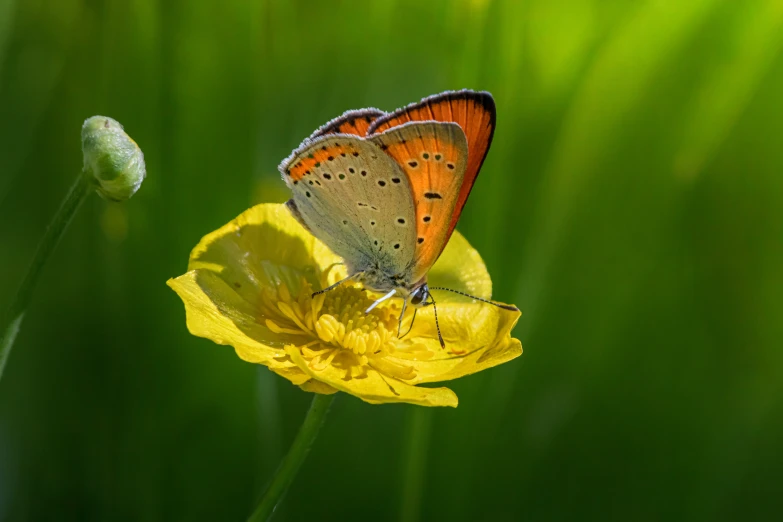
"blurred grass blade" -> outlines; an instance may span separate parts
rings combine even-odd
[[[703,169],[725,139],[751,99],[757,87],[780,51],[783,40],[783,3],[779,0],[769,0],[760,2],[747,2],[738,12],[731,33],[724,35],[721,44],[725,49],[721,62],[714,66],[693,97],[693,103],[687,106],[683,119],[679,150],[674,159],[674,173],[687,181],[693,181]]]
[[[416,406],[408,408],[405,437],[403,441],[402,456],[402,492],[400,506],[400,522],[416,522],[421,520],[421,505],[426,484],[428,448],[430,444],[433,418],[433,413],[431,409]]]
[[[619,125],[648,91],[655,88],[651,83],[659,69],[674,55],[679,52],[687,40],[702,23],[706,15],[718,2],[714,0],[696,0],[689,2],[652,2],[641,4],[636,13],[609,38],[592,63],[567,115],[544,180],[542,199],[537,206],[527,250],[531,253],[522,272],[518,301],[528,316],[523,328],[533,327],[548,277],[547,268],[560,245],[576,198],[588,184],[603,156],[612,150],[611,141],[617,134]]]

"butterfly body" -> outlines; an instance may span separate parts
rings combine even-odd
[[[495,104],[489,93],[466,91],[441,93],[389,114],[373,109],[350,111],[321,127],[300,145],[278,168],[294,196],[286,205],[301,224],[345,260],[349,277],[362,282],[365,287],[386,294],[381,300],[397,294],[418,307],[433,302],[426,280],[427,273],[442,252],[456,224],[491,143],[495,124]]]

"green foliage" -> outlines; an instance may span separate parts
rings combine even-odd
[[[242,362],[228,349],[187,334],[182,305],[164,281],[184,271],[191,246],[254,203],[287,198],[275,167],[311,130],[347,109],[374,106],[389,110],[443,90],[467,87],[492,91],[499,109],[495,141],[458,227],[488,263],[497,299],[517,304],[524,311],[516,331],[526,352],[511,364],[454,382],[461,406],[412,420],[409,406],[373,406],[339,395],[317,442],[275,520],[438,520],[769,520],[779,515],[783,458],[783,80],[783,11],[778,0],[601,1],[597,0],[313,2],[293,1],[34,0],[0,3],[0,309],[6,308],[48,222],[81,164],[79,125],[93,113],[116,117],[144,151],[148,174],[142,190],[122,206],[90,197],[47,266],[0,386],[0,520],[243,520],[248,516],[304,417],[311,396],[262,369]]]

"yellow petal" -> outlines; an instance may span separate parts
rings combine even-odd
[[[505,310],[495,306],[483,303],[462,304],[448,303],[438,307],[438,316],[442,334],[446,343],[446,348],[442,349],[438,343],[434,318],[431,308],[422,310],[418,313],[416,322],[410,336],[414,354],[418,345],[427,347],[425,354],[436,354],[430,357],[408,358],[403,348],[388,357],[392,360],[399,354],[399,363],[413,366],[417,376],[407,382],[414,383],[444,381],[454,379],[486,369],[521,355],[522,347],[519,341],[511,337],[510,333],[521,314],[517,311]]]
[[[209,339],[221,345],[232,345],[243,359],[264,364],[274,364],[273,358],[286,356],[283,347],[286,339],[274,333],[256,320],[257,311],[246,301],[213,272],[201,270],[194,270],[166,282],[180,297],[185,305],[187,327],[191,334]]]
[[[367,369],[366,376],[361,378],[344,379],[346,371],[329,364],[323,370],[317,371],[310,367],[299,351],[294,347],[289,346],[286,350],[290,357],[300,368],[314,379],[341,391],[354,395],[366,402],[374,404],[403,402],[425,406],[446,406],[457,407],[458,401],[456,394],[448,388],[430,388],[414,386],[392,378],[384,376],[371,368]]]
[[[413,328],[407,338],[412,342],[411,355],[400,349],[396,352],[398,364],[411,364],[416,372],[416,377],[406,382],[414,383],[446,381],[474,373],[512,359],[522,354],[521,342],[509,336],[521,313],[505,309],[445,291],[433,290],[433,295],[437,303],[438,316],[441,332],[446,343],[446,349],[441,349],[437,337],[433,307],[419,308]],[[492,283],[482,259],[462,235],[455,231],[443,253],[428,275],[429,287],[442,286],[488,299],[492,296]]]
[[[327,395],[337,393],[338,390],[324,383],[314,379],[309,379],[309,380],[301,384],[300,388],[307,392],[318,393]]]
[[[180,297],[185,305],[187,326],[191,334],[209,339],[218,344],[233,346],[238,356],[245,361],[268,366],[271,370],[297,385],[301,385],[310,380],[311,376],[302,371],[298,365],[292,361],[284,349],[284,337],[274,333],[256,320],[254,316],[255,310],[218,276],[212,272],[203,270],[193,270],[177,278],[168,280],[168,284]]]
[[[475,296],[490,299],[492,292],[492,283],[484,263],[479,254],[458,231],[455,230],[446,247],[438,260],[429,272],[427,278],[429,286],[441,286],[468,293]],[[470,302],[470,300],[452,293],[451,292],[436,292],[436,299],[438,304],[450,302]]]
[[[280,368],[270,367],[269,369],[275,373],[287,379],[296,385],[302,386],[312,379],[311,377],[303,372],[297,365],[289,368]]]
[[[298,223],[284,206],[279,204],[260,204],[245,211],[232,221],[204,237],[191,253],[187,270],[208,270],[218,274],[250,303],[256,303],[260,298],[260,288],[275,288],[277,281],[284,281],[292,292],[298,291],[301,275],[305,275],[314,286],[321,287],[316,276],[324,269],[342,261]],[[333,278],[343,276],[345,268],[337,264]]]

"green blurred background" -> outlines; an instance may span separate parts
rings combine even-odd
[[[374,106],[390,110],[442,90],[467,87],[492,91],[499,111],[495,141],[458,227],[482,254],[494,279],[496,299],[517,303],[524,313],[515,331],[526,353],[507,365],[451,383],[461,399],[458,409],[427,410],[405,405],[370,406],[343,393],[275,520],[602,520],[780,520],[783,503],[783,1],[615,0],[383,1],[1,0],[0,5],[0,308],[6,309],[48,222],[81,166],[80,125],[91,114],[110,115],[123,123],[145,152],[149,177],[133,200],[120,205],[89,198],[47,267],[0,387],[0,520],[244,520],[304,418],[310,396],[268,371],[240,361],[230,349],[187,334],[182,303],[164,282],[186,269],[188,253],[199,239],[255,203],[287,198],[275,167],[311,130],[347,109]]]

